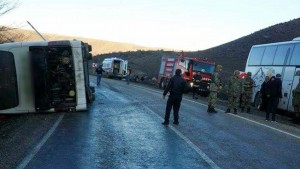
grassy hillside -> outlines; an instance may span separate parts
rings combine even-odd
[[[141,46],[127,43],[122,43],[109,41],[94,39],[78,37],[74,37],[61,35],[54,34],[40,33],[48,40],[70,40],[74,39],[81,40],[88,43],[92,45],[93,49],[92,54],[95,55],[108,53],[117,52],[135,51],[140,50],[156,50],[159,48],[155,48],[145,47]],[[9,34],[11,38],[12,36],[14,41],[41,41],[42,39],[33,31],[21,29],[14,29],[16,30],[7,31],[6,34]]]
[[[223,65],[223,76],[224,80],[232,74],[235,69],[245,71],[245,65],[247,60],[248,54],[252,46],[258,44],[271,43],[291,40],[296,37],[300,37],[300,18],[287,22],[278,24],[261,30],[227,43],[222,45],[211,48],[206,50],[194,52],[186,52],[185,55],[189,57],[205,57],[216,62],[218,64]],[[135,52],[122,52],[100,55],[96,56],[94,62],[102,62],[103,59],[107,57],[118,57],[129,60],[129,64],[133,69],[136,73],[145,74],[151,77],[156,77],[158,74],[160,64],[160,60],[162,56],[177,56],[180,54],[177,52],[151,51],[139,51]]]

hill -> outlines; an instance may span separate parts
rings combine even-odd
[[[153,48],[136,45],[127,43],[122,43],[103,40],[94,39],[79,37],[66,36],[62,35],[55,34],[41,33],[47,40],[70,40],[74,39],[81,40],[88,43],[92,45],[93,49],[92,54],[95,55],[103,54],[107,53],[118,52],[134,51],[141,50],[158,50],[161,48]],[[15,29],[13,30],[8,31],[4,32],[10,36],[15,41],[40,41],[42,40],[34,31],[22,29]]]
[[[190,57],[205,57],[216,62],[218,64],[223,65],[223,75],[224,81],[232,74],[235,69],[245,71],[245,65],[247,60],[248,54],[252,46],[257,44],[272,43],[291,40],[296,37],[300,37],[300,18],[283,23],[277,24],[273,26],[260,30],[251,34],[240,38],[222,45],[217,46],[206,50],[193,52],[185,52],[185,56]],[[159,51],[148,51],[126,52],[120,52],[108,54],[98,55],[94,58],[94,62],[100,63],[104,58],[111,57],[118,57],[129,60],[129,64],[133,70],[137,74],[145,74],[151,77],[157,77],[159,69],[160,64],[160,60],[162,56],[177,56],[180,54],[177,52],[168,52],[161,50]]]

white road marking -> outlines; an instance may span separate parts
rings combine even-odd
[[[16,168],[17,169],[24,169],[28,164],[34,157],[39,151],[46,142],[54,132],[58,126],[59,124],[62,120],[64,116],[64,112],[63,114],[61,114],[57,121],[54,124],[51,128],[44,136],[40,141],[34,148],[22,161]]]
[[[259,122],[253,121],[255,120],[248,119],[244,117],[237,115],[231,114],[227,114],[230,115],[231,115],[238,118],[251,122],[265,127],[276,131],[291,136],[295,138],[300,139],[300,136],[295,135],[291,133],[278,129],[264,124]],[[135,85],[134,86],[147,90],[152,91],[158,93],[163,93],[152,89],[150,89],[143,87]],[[195,101],[184,98],[183,98],[184,100],[189,101],[194,103],[199,104],[206,107],[207,105],[202,103],[196,102]],[[223,112],[221,111],[225,111],[226,110],[217,109],[217,110]]]
[[[178,130],[176,128],[171,125],[167,126],[172,130],[181,138],[193,149],[202,157],[202,159],[206,161],[213,169],[222,169],[213,161],[200,149],[192,142]],[[164,120],[163,118],[146,106],[142,106],[150,112],[154,114],[156,116],[162,121]]]

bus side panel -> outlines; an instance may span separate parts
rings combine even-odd
[[[77,103],[76,110],[86,110],[87,108],[86,92],[84,80],[83,63],[82,52],[81,48],[72,48],[73,55],[74,59],[74,65],[76,84],[76,93]]]
[[[283,69],[284,73],[282,75],[282,98],[279,103],[278,107],[281,109],[286,110],[288,110],[289,100],[291,96],[291,92],[292,86],[293,81],[295,72],[295,67],[289,67],[288,66]]]
[[[288,107],[288,111],[293,112],[294,110],[292,103],[293,96],[292,95],[292,90],[294,90],[298,84],[299,83],[300,73],[300,68],[297,67],[294,74],[293,75],[293,80],[291,89],[292,89],[290,94]]]
[[[253,90],[252,102],[254,102],[255,96],[260,90],[261,88],[262,83],[263,83],[266,76],[275,76],[277,74],[282,74],[283,68],[282,66],[278,67],[270,66],[247,66],[245,71],[247,72],[251,72],[252,74],[252,78],[255,82],[256,85]]]

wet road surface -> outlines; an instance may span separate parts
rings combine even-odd
[[[300,129],[279,124],[266,123],[255,119],[249,119],[246,114],[237,116],[222,113],[210,114],[206,112],[207,107],[200,101],[195,102],[187,97],[183,99],[180,111],[180,125],[161,126],[164,115],[166,100],[162,100],[162,91],[143,87],[133,84],[128,85],[123,81],[103,79],[100,87],[96,87],[96,100],[91,106],[88,112],[42,114],[34,115],[22,115],[11,118],[14,123],[1,125],[0,162],[1,168],[37,169],[68,168],[106,168],[110,169],[117,168],[181,168],[272,168],[300,168]]]

